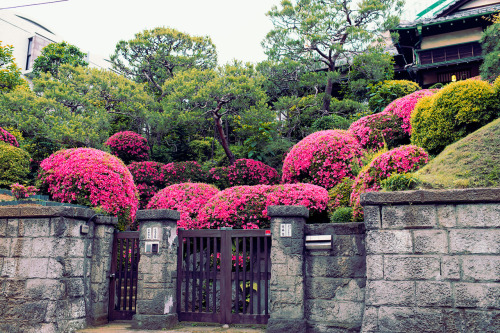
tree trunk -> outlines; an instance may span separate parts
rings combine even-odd
[[[329,108],[332,95],[333,87],[333,82],[332,78],[328,78],[328,79],[323,100],[323,110],[327,112],[328,113],[329,112]]]
[[[220,118],[216,113],[212,113],[213,118],[215,123],[215,125],[219,138],[220,143],[222,146],[229,160],[231,166],[235,164],[235,158],[229,147],[229,144],[226,136],[224,132],[223,126]]]

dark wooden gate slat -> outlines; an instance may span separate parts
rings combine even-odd
[[[217,262],[217,253],[219,253],[217,245],[218,243],[218,239],[220,242],[220,237],[213,237],[213,251],[214,255],[213,260],[213,274],[212,278],[213,282],[212,289],[213,289],[212,298],[212,312],[214,316],[217,314],[217,269],[218,271]]]
[[[270,243],[270,238],[264,238],[265,250],[264,249],[265,267],[265,277],[264,281],[265,287],[265,315],[269,314],[269,301],[268,303],[269,297],[269,268],[270,252],[269,241]]]
[[[195,237],[194,239],[193,237],[193,242],[192,263],[192,269],[191,273],[192,279],[192,290],[191,309],[194,313],[195,312],[196,306],[196,286],[197,278],[196,274],[197,254],[197,242],[199,238]]]
[[[246,237],[243,238],[243,254],[242,252],[243,258],[242,256],[243,262],[243,289],[242,287],[243,293],[243,313],[246,313],[246,299],[247,295],[246,278],[246,269],[247,249],[246,245],[248,238]]]
[[[135,256],[136,246],[135,239],[132,239],[131,253],[130,258],[130,270],[131,274],[130,283],[129,302],[129,310],[133,310],[132,305],[133,301],[134,281],[134,267],[135,259],[134,261]]]
[[[256,254],[257,260],[257,270],[259,278],[258,281],[258,291],[259,289],[257,300],[257,313],[261,315],[262,292],[261,294],[261,283],[260,279],[261,267],[262,263],[261,262],[261,239],[262,238],[258,237],[256,238],[257,242],[257,256]]]
[[[239,239],[237,236],[235,239],[236,246],[235,247],[236,251],[235,268],[236,273],[235,276],[236,277],[235,282],[235,294],[236,299],[235,304],[235,312],[239,314],[239,293],[240,289],[239,268]]]
[[[249,237],[250,241],[250,273],[251,271],[250,278],[250,298],[249,300],[250,314],[253,314],[253,305],[254,307],[253,299],[254,295],[253,291],[254,275],[254,263],[255,257],[254,248],[253,246],[255,237]]]
[[[121,294],[122,288],[122,275],[123,271],[122,267],[123,263],[123,255],[122,257],[123,249],[123,239],[119,239],[119,249],[118,253],[120,260],[119,259],[118,272],[118,288],[117,292],[118,296],[118,305],[117,310],[120,310],[121,304],[121,300],[122,292]]]
[[[190,260],[191,250],[190,252],[191,244],[191,237],[187,237],[185,238],[186,252],[186,257],[185,268],[186,272],[189,272],[190,266]],[[184,311],[188,312],[189,310],[189,289],[190,279],[189,275],[190,274],[186,275],[185,284],[185,306]]]
[[[205,265],[204,264],[205,254],[203,248],[203,237],[199,237],[200,242],[199,253],[200,253],[199,258],[200,256],[199,269],[199,273],[200,271],[199,278],[198,299],[198,310],[199,312],[203,312],[202,305],[203,296],[202,292],[203,292],[204,270]]]
[[[129,239],[125,239],[122,241],[126,244],[125,249],[121,256],[123,258],[124,264],[123,268],[124,270],[124,279],[123,298],[123,310],[127,310],[127,286],[129,269],[128,268],[128,263],[129,243]]]

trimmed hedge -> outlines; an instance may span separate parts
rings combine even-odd
[[[0,140],[0,186],[7,187],[14,183],[25,183],[28,177],[30,164],[30,157],[29,153],[21,149]]]
[[[484,81],[470,79],[449,84],[432,97],[424,97],[417,104],[411,118],[412,135],[411,142],[425,149],[432,154],[438,154],[448,145],[462,138],[490,122],[499,116],[499,108],[494,88]]]
[[[410,94],[422,88],[416,83],[411,81],[403,80],[385,80],[387,81],[380,82],[372,87],[371,88],[371,96],[369,100],[369,107],[372,112],[376,113],[381,111],[390,103],[395,100],[399,98]]]
[[[128,131],[123,131],[115,134],[110,137],[103,145],[109,146],[112,154],[118,157],[126,164],[128,164],[133,161],[145,161],[149,159],[150,153],[150,149],[146,139],[140,135],[134,132]]]

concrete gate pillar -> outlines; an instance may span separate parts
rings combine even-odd
[[[171,210],[142,210],[137,213],[137,219],[139,223],[140,239],[140,257],[138,275],[136,313],[132,327],[135,328],[156,330],[173,328],[178,322],[176,310],[177,305],[176,294],[177,262],[177,221],[180,217],[179,212]]]
[[[304,244],[304,229],[306,220],[309,216],[309,210],[303,206],[268,206],[268,214],[271,218],[272,243],[271,254],[270,312],[270,316],[266,332],[273,333],[291,332],[296,333],[306,333],[306,321],[304,313],[305,307],[305,298],[304,279],[305,275]]]

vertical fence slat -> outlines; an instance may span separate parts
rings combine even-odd
[[[177,263],[177,287],[176,291],[177,297],[177,313],[181,313],[182,301],[182,282],[185,278],[184,270],[182,265],[183,257],[184,243],[183,230],[178,229],[178,240]]]
[[[118,273],[118,290],[117,294],[118,294],[117,300],[118,300],[117,310],[121,310],[121,293],[122,281],[123,275],[122,277],[123,267],[123,239],[119,239],[119,249],[118,253],[120,260],[119,258]]]
[[[239,250],[240,252],[239,242],[240,238],[236,236],[235,241],[236,247],[235,262],[235,299],[236,297],[235,304],[235,313],[239,313],[240,288],[239,263]]]
[[[253,297],[254,297],[253,287],[254,281],[254,262],[255,258],[254,247],[254,237],[249,237],[250,241],[249,258],[250,256],[250,295],[249,300],[250,314],[254,313],[253,309],[254,303]]]
[[[257,266],[257,280],[258,278],[257,285],[258,291],[259,291],[257,295],[257,314],[261,314],[262,293],[261,290],[261,268],[262,264],[261,259],[261,246],[262,248],[261,241],[261,237],[256,237],[257,245],[256,253],[257,261],[256,260]]]
[[[265,275],[264,279],[265,283],[265,315],[269,314],[269,262],[269,244],[270,238],[264,238],[265,250],[264,249],[265,267]]]
[[[197,277],[196,273],[197,255],[197,242],[198,238],[194,236],[193,241],[193,251],[192,256],[193,256],[192,260],[193,264],[192,273],[193,280],[192,291],[192,298],[191,303],[192,311],[195,312],[196,306],[196,295]]]
[[[185,267],[186,271],[185,288],[185,306],[184,311],[189,311],[189,287],[191,274],[190,273],[190,260],[191,250],[190,252],[191,244],[191,237],[186,237],[186,243],[185,241],[186,251],[186,262]]]
[[[202,305],[203,297],[203,293],[204,271],[204,266],[205,268],[204,262],[205,254],[203,246],[204,241],[203,243],[204,238],[200,236],[200,246],[199,250],[200,254],[200,258],[199,267],[200,267],[199,272],[199,286],[198,291],[199,289],[198,296],[198,310],[199,312],[203,312]]]
[[[215,316],[217,312],[217,269],[218,271],[217,264],[217,257],[218,249],[217,244],[219,239],[221,238],[214,237],[213,240],[213,250],[214,254],[213,263],[213,281],[212,290],[213,288],[212,295],[212,311],[214,318],[213,320],[215,321]]]
[[[129,245],[129,241],[130,241],[127,237],[126,241],[126,245],[125,250],[122,254],[122,256],[124,260],[124,276],[123,305],[123,309],[127,311],[127,294],[128,288],[127,290],[128,284],[128,278],[129,270],[128,263]]]
[[[242,312],[245,313],[247,312],[246,305],[247,290],[246,283],[246,266],[247,252],[247,248],[246,244],[248,239],[248,237],[243,237],[243,251],[242,255],[243,263],[243,289],[242,287],[243,293],[243,307]]]
[[[205,312],[209,313],[210,295],[209,291],[210,279],[210,265],[211,251],[211,247],[210,243],[211,239],[212,238],[208,237],[206,239],[206,246],[207,246],[205,259],[206,257],[205,275],[206,273],[205,280]]]
[[[131,311],[133,310],[132,306],[133,302],[134,288],[134,271],[135,257],[136,241],[135,239],[131,239],[132,243],[130,254],[130,272],[131,276],[130,280],[129,301],[129,310]]]

